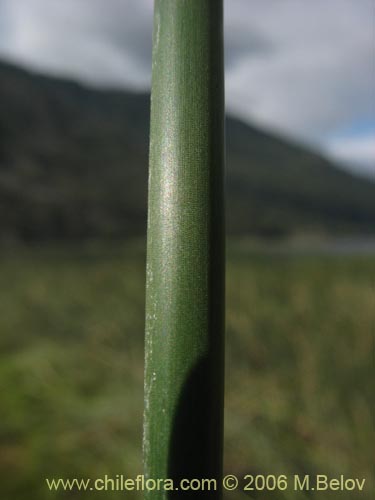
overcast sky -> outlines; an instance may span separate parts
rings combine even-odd
[[[226,98],[228,110],[246,120],[316,146],[322,150],[375,177],[375,105],[374,26],[375,0],[225,0],[226,72]],[[50,73],[70,76],[95,85],[148,90],[150,83],[153,0],[0,0],[0,56]]]

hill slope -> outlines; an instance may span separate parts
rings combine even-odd
[[[149,97],[125,92],[92,90],[72,82],[33,74],[8,64],[0,63],[0,240],[29,240],[101,237],[118,237],[145,234],[146,209]],[[249,234],[276,235],[307,231],[350,233],[371,232],[375,224],[375,184],[346,173],[318,155],[262,132],[229,117],[227,123],[227,228],[229,233],[241,235]]]

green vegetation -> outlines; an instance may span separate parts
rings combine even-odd
[[[149,95],[88,89],[76,83],[33,74],[0,62],[0,241],[27,241],[126,237],[145,234],[146,222],[147,163],[149,134]],[[231,118],[227,119],[227,229],[229,233],[239,235],[281,236],[303,232],[346,234],[373,233],[375,224],[375,183],[350,175],[315,153]]]
[[[45,485],[45,477],[90,477],[123,474],[131,477],[141,473],[141,447],[143,391],[144,267],[143,244],[134,244],[124,247],[95,246],[78,249],[73,247],[37,248],[2,254],[0,263],[1,433],[0,458],[2,499],[7,500],[39,500],[71,498],[124,498],[124,493],[50,493]],[[226,378],[225,472],[241,475],[250,473],[347,475],[351,477],[367,477],[367,488],[360,498],[369,500],[374,436],[371,412],[373,372],[371,354],[375,321],[374,257],[291,256],[278,254],[263,256],[243,247],[229,250],[227,269],[227,353]],[[289,490],[285,493],[258,494],[257,499],[307,499]],[[353,493],[332,494],[332,499],[353,500]],[[238,492],[228,494],[226,498],[235,500],[246,497]],[[311,492],[310,499],[321,499],[326,495]],[[129,492],[125,498],[142,498]]]

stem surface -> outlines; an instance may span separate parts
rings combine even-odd
[[[146,303],[144,458],[146,478],[172,478],[176,483],[183,478],[217,478],[217,490],[213,492],[151,491],[144,494],[147,499],[159,499],[201,496],[214,499],[221,499],[223,419],[224,343],[224,211],[223,207],[224,155],[223,0],[156,0],[154,18],[149,187]]]

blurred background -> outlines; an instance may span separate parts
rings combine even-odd
[[[132,477],[143,472],[141,461],[146,205],[153,1],[143,0],[0,0],[0,373],[1,395],[0,462],[2,498],[7,500],[103,497],[104,493],[49,492],[45,484],[45,477],[97,477],[120,474]],[[227,325],[225,443],[225,472],[233,474],[322,474],[366,478],[366,487],[360,498],[369,499],[374,479],[372,466],[374,365],[371,356],[375,326],[375,143],[374,6],[373,0],[225,0],[227,139]],[[287,491],[275,494],[258,492],[257,499],[319,499],[323,494]],[[352,500],[352,493],[338,492],[336,498]],[[232,492],[227,499],[245,498],[244,493]],[[124,492],[113,492],[110,498],[123,498]],[[130,492],[126,498],[142,498]]]

